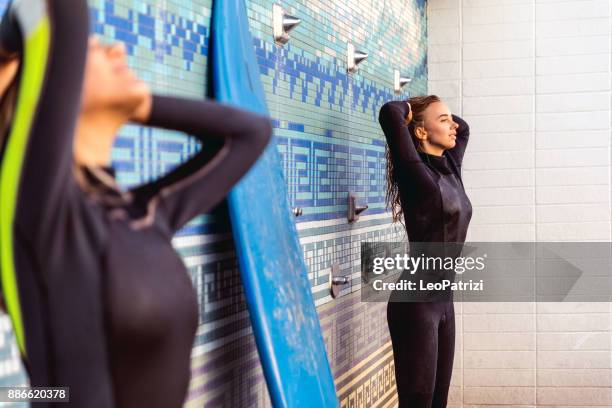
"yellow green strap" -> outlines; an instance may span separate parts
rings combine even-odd
[[[30,30],[24,45],[22,77],[11,131],[7,143],[0,171],[0,277],[6,306],[12,322],[18,345],[21,351],[22,355],[26,356],[24,333],[15,264],[13,240],[13,229],[18,199],[19,187],[23,162],[25,155],[29,137],[41,92],[48,60],[51,33],[49,20],[48,16],[42,16],[35,26]]]

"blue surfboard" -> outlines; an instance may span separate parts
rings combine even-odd
[[[285,182],[276,143],[273,139],[262,156],[251,170],[231,192],[228,201],[233,233],[246,300],[257,346],[272,403],[276,407],[335,407],[339,406],[317,314],[293,216],[288,202]],[[219,101],[261,114],[268,114],[252,39],[244,0],[215,0],[213,4],[212,30],[212,73],[214,96]]]

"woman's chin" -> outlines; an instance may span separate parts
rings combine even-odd
[[[133,95],[143,96],[148,94],[150,92],[150,88],[148,84],[140,79],[135,79],[129,86],[129,93]]]

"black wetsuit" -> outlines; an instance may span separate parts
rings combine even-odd
[[[51,25],[51,46],[44,84],[29,136],[20,174],[11,175],[18,184],[12,240],[13,256],[25,341],[24,358],[32,386],[69,386],[71,404],[57,405],[87,408],[118,407],[177,408],[183,405],[190,377],[190,355],[198,321],[197,298],[183,262],[171,245],[173,234],[195,216],[210,209],[222,199],[253,164],[270,139],[271,126],[268,118],[212,102],[155,96],[148,125],[181,131],[196,136],[203,144],[202,151],[158,180],[124,191],[118,189],[110,172],[102,168],[75,167],[73,163],[73,142],[80,101],[88,34],[87,7],[84,1],[49,1]],[[10,137],[2,160],[11,160],[13,150]]]
[[[404,119],[409,110],[405,101],[393,101],[385,104],[380,111],[379,120],[391,152],[396,176],[398,180],[401,204],[410,243],[434,242],[447,243],[464,243],[472,211],[470,201],[465,193],[461,177],[461,166],[469,135],[467,123],[453,114],[453,120],[459,125],[455,147],[445,151],[441,157],[417,151]],[[387,316],[393,347],[397,389],[401,408],[442,407],[446,406],[453,365],[455,333],[454,311],[452,293],[450,300],[427,302],[412,302],[392,301],[388,303]]]

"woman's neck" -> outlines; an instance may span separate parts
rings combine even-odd
[[[444,152],[445,149],[436,145],[431,144],[426,141],[424,141],[424,143],[419,147],[421,147],[420,151],[424,153],[436,156],[442,156]]]
[[[126,121],[125,117],[116,114],[108,113],[82,113],[79,117],[76,128],[74,143],[74,159],[76,164],[86,166],[108,166],[110,162],[112,148],[116,134]]]

